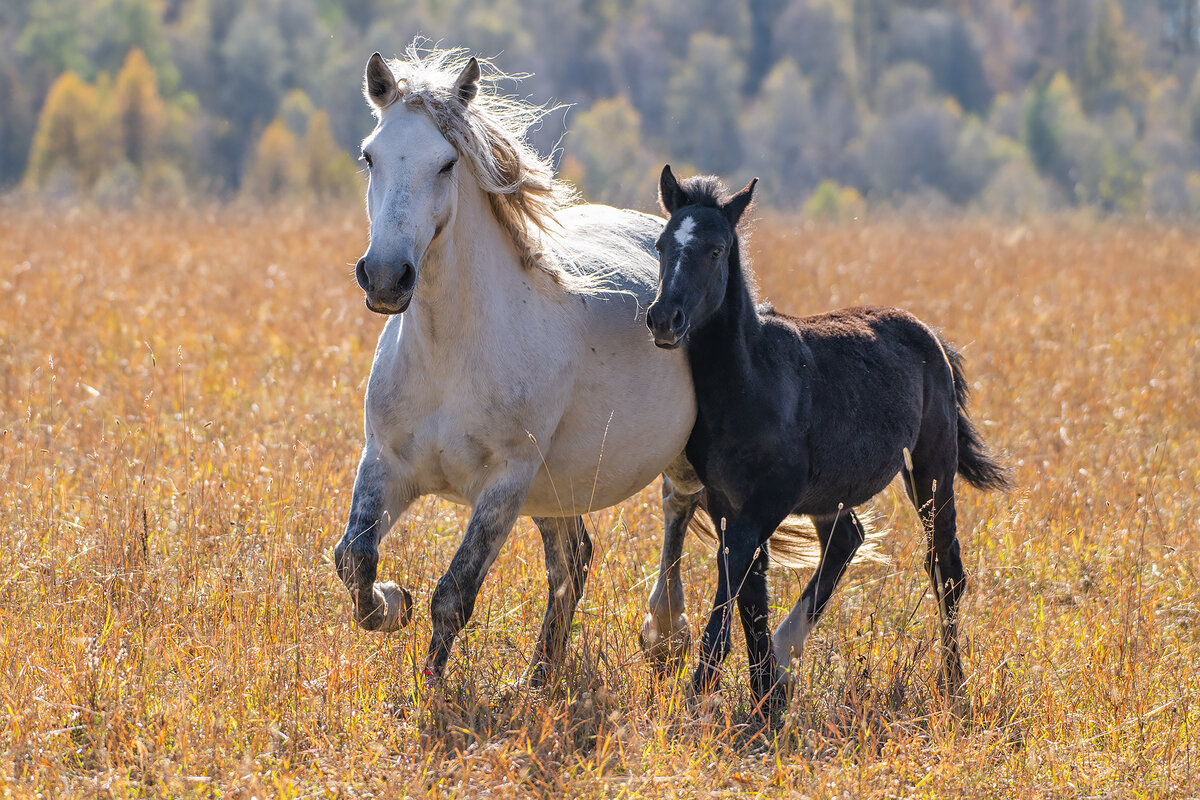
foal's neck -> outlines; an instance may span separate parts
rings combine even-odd
[[[762,326],[746,278],[740,256],[740,245],[736,237],[729,256],[729,272],[724,299],[719,308],[693,335],[688,351],[694,374],[701,378],[710,375],[718,381],[733,379],[747,371],[749,367],[749,351]]]

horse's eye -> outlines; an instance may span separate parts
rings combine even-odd
[[[444,175],[450,173],[456,164],[457,163],[457,159],[448,162],[439,170],[439,174]]]
[[[363,151],[360,156],[361,160],[365,162],[368,168],[372,168],[372,160],[371,156],[367,151]]]
[[[712,254],[712,259],[719,259],[724,253],[724,247],[717,247],[713,249]]]

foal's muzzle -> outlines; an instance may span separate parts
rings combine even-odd
[[[356,277],[358,284],[366,294],[365,303],[368,309],[381,314],[402,314],[410,304],[417,277],[417,270],[411,261],[405,261],[400,264],[371,262],[365,256],[356,265]]]
[[[689,323],[681,308],[668,309],[662,302],[656,302],[648,309],[646,321],[649,329],[653,335],[656,346],[666,349],[673,349],[679,346],[686,335]]]

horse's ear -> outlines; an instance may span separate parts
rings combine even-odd
[[[664,166],[660,179],[659,196],[660,204],[669,216],[688,203],[686,193],[682,190],[669,164]]]
[[[471,57],[455,80],[452,91],[454,96],[464,105],[468,105],[476,96],[478,91],[478,82],[481,76],[481,71],[476,57]]]
[[[742,216],[753,200],[753,193],[758,180],[757,176],[749,182],[746,187],[734,195],[722,206],[722,210],[726,215],[731,225],[737,226]]]
[[[396,100],[399,94],[395,77],[380,53],[376,52],[370,58],[366,66],[364,80],[364,96],[371,105],[379,109],[385,108]]]

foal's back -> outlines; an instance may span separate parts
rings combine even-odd
[[[797,511],[812,514],[833,513],[843,502],[847,508],[862,503],[883,489],[905,466],[904,451],[915,452],[927,437],[955,439],[956,410],[952,370],[937,334],[910,313],[891,307],[853,307],[806,317],[794,317],[769,311],[763,315],[767,342],[788,348],[792,355],[792,377],[780,375],[782,385],[791,389],[782,393],[792,401],[793,419],[802,433],[809,460],[810,488]]]

